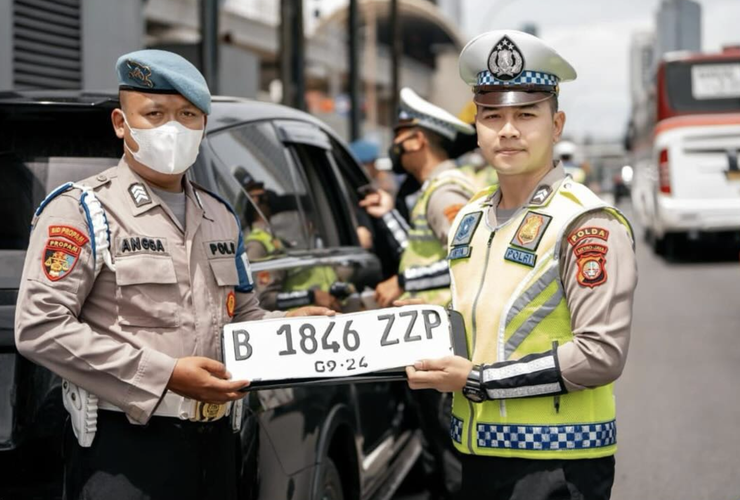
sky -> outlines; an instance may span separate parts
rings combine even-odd
[[[622,139],[630,113],[629,76],[629,51],[631,36],[634,32],[651,30],[661,0],[461,0],[463,4],[462,29],[467,38],[495,29],[520,29],[525,23],[534,23],[538,29],[538,35],[553,47],[575,67],[578,73],[578,80],[561,85],[560,104],[567,117],[565,134],[579,140],[587,136],[597,140]],[[740,0],[701,0],[702,12],[702,42],[704,51],[719,51],[723,45],[740,45]]]

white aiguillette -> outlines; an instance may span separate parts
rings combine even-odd
[[[327,317],[323,316],[271,319],[230,324],[223,328],[223,360],[233,379],[249,379],[252,388],[278,387],[309,383],[327,383],[388,380],[405,378],[405,367],[421,359],[433,359],[455,354],[467,356],[464,325],[458,312],[431,305],[412,305]]]

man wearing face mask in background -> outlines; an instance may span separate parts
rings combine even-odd
[[[196,159],[210,108],[210,94],[202,74],[182,57],[165,51],[143,50],[122,56],[116,65],[120,86],[121,108],[111,112],[115,134],[124,141],[124,155],[118,166],[76,184],[66,184],[50,194],[36,212],[18,300],[15,329],[18,352],[63,377],[63,398],[70,415],[65,433],[65,499],[151,499],[236,498],[238,428],[242,391],[249,381],[233,381],[221,361],[221,329],[226,323],[266,318],[256,299],[238,220],[224,201],[189,181],[184,174]],[[289,315],[332,314],[326,308],[311,307],[294,311]]]

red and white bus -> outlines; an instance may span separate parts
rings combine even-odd
[[[737,166],[740,153],[740,47],[731,47],[718,54],[677,53],[667,55],[658,66],[653,89],[646,94],[645,102],[634,105],[628,138],[633,157],[634,174],[632,192],[634,209],[658,253],[673,254],[684,237],[699,238],[729,234],[740,235],[740,171]]]

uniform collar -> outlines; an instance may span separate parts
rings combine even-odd
[[[144,179],[131,169],[124,157],[119,161],[117,172],[121,187],[124,192],[123,195],[125,197],[133,215],[138,216],[149,211],[154,208],[160,206],[167,211],[162,201],[150,187]],[[200,218],[203,214],[204,210],[199,196],[193,187],[186,175],[184,178],[184,189],[186,197],[189,201],[186,206],[186,220],[190,220],[190,211],[194,210],[193,216]]]
[[[554,166],[538,184],[536,188],[528,195],[528,201],[524,206],[532,208],[547,206],[551,200],[554,194],[566,176],[562,162],[557,162]],[[483,200],[483,205],[496,207],[500,201],[502,195],[499,188],[493,194]]]

